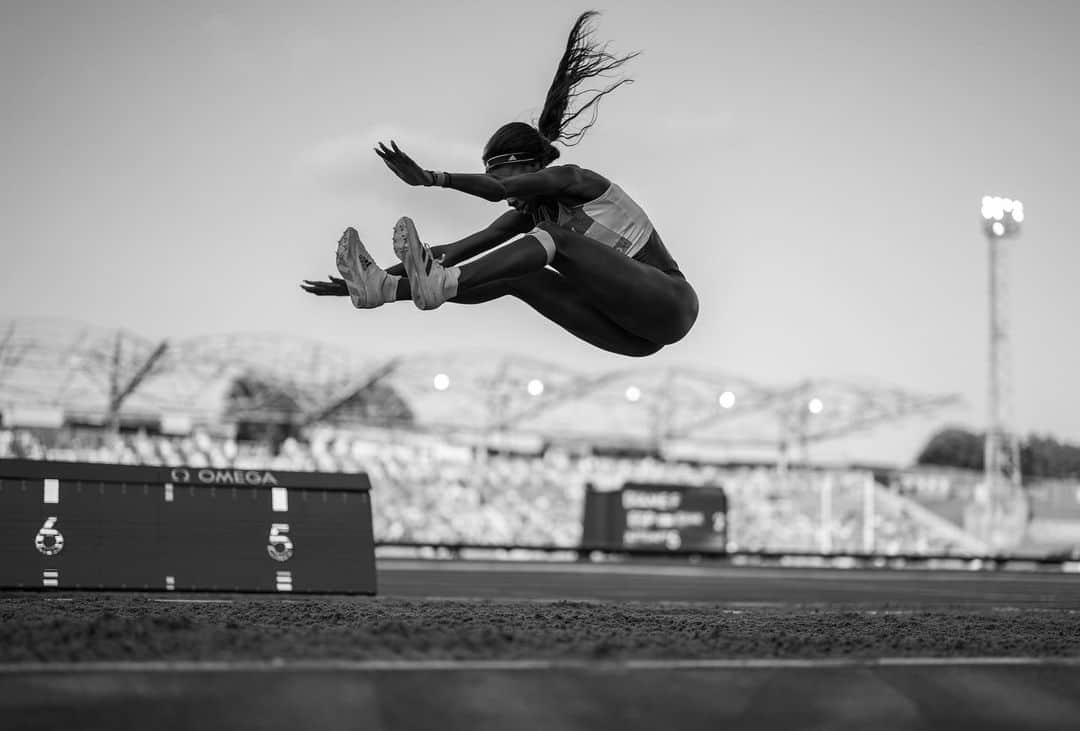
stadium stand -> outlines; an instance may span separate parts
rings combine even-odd
[[[103,463],[336,472],[366,471],[372,479],[375,536],[381,542],[402,542],[576,547],[580,542],[582,509],[586,484],[613,490],[627,481],[722,486],[729,496],[729,551],[877,552],[885,555],[979,553],[979,544],[947,521],[936,520],[912,501],[878,483],[873,483],[872,545],[867,545],[867,472],[854,471],[817,472],[793,470],[783,475],[770,468],[672,462],[649,457],[575,455],[553,448],[540,455],[523,455],[453,444],[437,435],[396,430],[349,431],[316,427],[306,439],[287,438],[275,449],[264,443],[248,443],[199,431],[184,437],[71,429],[55,431],[0,429],[0,457]]]

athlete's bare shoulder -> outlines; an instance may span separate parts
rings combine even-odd
[[[570,174],[570,178],[573,182],[568,188],[568,192],[583,202],[592,201],[604,194],[610,185],[610,181],[600,174],[589,169],[573,164],[564,164],[556,167],[564,169]]]

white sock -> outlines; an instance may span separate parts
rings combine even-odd
[[[443,284],[444,292],[446,299],[451,299],[457,295],[458,291],[458,282],[461,271],[460,267],[454,266],[445,269],[446,273]]]

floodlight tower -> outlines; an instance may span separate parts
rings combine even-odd
[[[988,241],[989,255],[989,348],[988,423],[985,445],[985,479],[989,500],[993,510],[1000,509],[1004,506],[1011,488],[1019,488],[1021,480],[1019,442],[1012,423],[1011,362],[1009,348],[1009,332],[1007,312],[1007,250],[1003,242],[1019,235],[1024,216],[1022,201],[999,197],[985,196],[982,200],[983,229]]]

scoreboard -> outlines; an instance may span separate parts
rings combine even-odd
[[[722,488],[664,484],[626,483],[617,491],[600,491],[589,485],[587,489],[584,509],[582,543],[584,548],[607,550],[685,551],[725,552],[727,542],[727,496]]]
[[[189,467],[145,467],[0,459],[0,587],[188,591],[313,592],[375,594],[376,586],[369,478],[364,474],[333,474]]]

